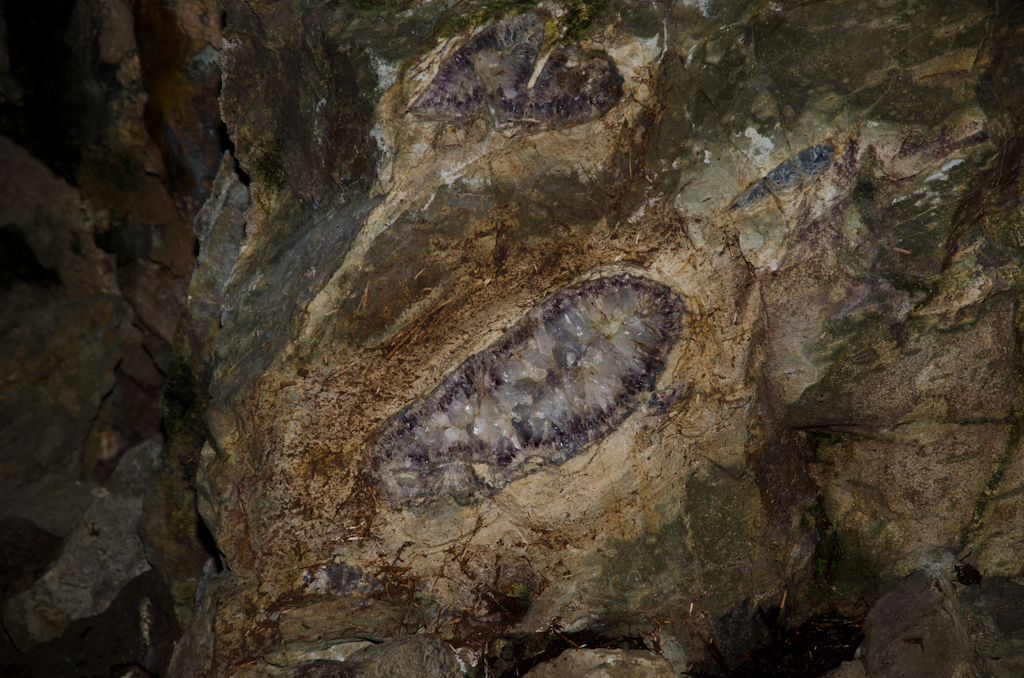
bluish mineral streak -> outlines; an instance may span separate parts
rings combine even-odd
[[[780,164],[755,183],[729,206],[729,211],[734,211],[752,205],[768,195],[796,188],[823,173],[833,162],[835,151],[832,145],[819,145],[805,149]]]

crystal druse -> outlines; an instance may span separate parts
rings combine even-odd
[[[623,80],[610,56],[601,50],[584,49],[574,44],[565,44],[552,47],[543,52],[545,24],[535,13],[525,13],[501,19],[486,26],[440,65],[429,85],[411,104],[410,111],[421,118],[445,120],[467,119],[483,113],[495,129],[517,128],[538,129],[569,126],[598,118],[614,106],[621,98]]]
[[[373,444],[371,455],[379,485],[393,503],[414,503],[446,493],[462,499],[478,491],[493,490],[546,466],[562,464],[589,443],[605,437],[637,408],[645,392],[652,390],[670,346],[679,335],[682,304],[678,296],[667,286],[636,275],[625,274],[591,280],[563,288],[524,316],[496,342],[466,360],[429,395],[393,417]]]

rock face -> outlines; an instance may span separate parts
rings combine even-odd
[[[405,636],[360,650],[349,657],[343,662],[327,660],[316,660],[298,665],[283,674],[292,678],[384,678],[390,676],[401,676],[411,678],[448,678],[458,675],[456,660],[451,648],[437,637],[429,634],[422,634],[414,636]]]
[[[134,673],[130,675],[160,674],[167,666],[177,632],[170,594],[158,571],[149,570],[126,585],[101,614],[76,620],[70,624],[62,637],[35,645],[4,670],[4,675],[13,678],[34,678],[38,676],[68,677],[86,675],[109,675],[111,666]]]
[[[900,676],[976,676],[980,675],[969,638],[965,614],[950,583],[942,570],[930,571],[921,568],[907,578],[901,586],[883,596],[873,608],[867,620],[865,658],[868,675],[880,678]]]
[[[947,577],[948,569],[956,562],[949,553],[941,554],[932,566],[916,570],[897,586],[879,599],[867,617],[865,629],[866,639],[862,649],[866,675],[876,678],[892,676],[984,676],[998,677],[1019,675],[1024,662],[1021,650],[1024,639],[1024,586],[1001,577],[977,580],[964,576],[964,565],[959,565],[958,579],[968,584],[950,584]]]
[[[590,676],[602,678],[669,678],[676,675],[668,661],[653,653],[642,651],[570,649],[564,652],[554,661],[542,664],[525,674],[529,678],[564,678]]]
[[[167,600],[168,582],[185,622],[205,557],[188,476],[174,464],[155,495],[188,517],[175,524],[158,510],[144,511],[156,471],[126,485],[120,484],[141,443],[158,469],[163,432],[161,394],[170,369],[171,343],[196,256],[192,220],[207,197],[224,148],[215,104],[219,88],[220,10],[215,0],[74,0],[51,3],[4,2],[0,8],[0,526],[0,551],[9,578],[0,590],[5,633],[0,633],[0,673],[61,675],[70,668],[105,676],[119,665],[136,665],[135,672],[162,672],[179,629]],[[178,539],[163,559],[153,536],[170,532]],[[149,526],[190,525],[191,529],[150,529],[139,538],[143,513]],[[101,640],[91,630],[97,623],[111,628]],[[149,553],[161,568],[150,576]]]
[[[326,662],[392,638],[427,631],[456,648],[468,672],[484,675],[489,640],[587,632],[649,640],[686,671],[737,664],[761,629],[758,610],[856,609],[931,562],[937,547],[966,557],[988,577],[1018,577],[1024,566],[1024,459],[1020,439],[1022,192],[1023,10],[1004,3],[802,3],[789,7],[749,2],[464,4],[267,3],[227,1],[221,108],[241,172],[226,160],[197,230],[206,247],[177,336],[167,411],[175,413],[167,465],[182,472],[196,462],[195,501],[230,571],[205,588],[173,675],[258,675],[268,664],[291,672],[343,670]],[[947,670],[979,671],[969,624],[926,631],[948,650]],[[933,572],[935,591],[906,602],[936,615],[950,600],[952,569]],[[864,665],[872,676],[918,648],[873,641]],[[880,601],[872,637],[902,594]]]
[[[141,444],[127,452],[106,487],[97,492],[97,499],[84,513],[75,529],[68,535],[60,555],[31,588],[10,600],[3,609],[3,626],[17,647],[23,650],[34,645],[60,636],[72,621],[97,615],[105,610],[128,582],[150,569],[138,531],[144,493],[152,477],[161,467],[159,455],[162,439]]]

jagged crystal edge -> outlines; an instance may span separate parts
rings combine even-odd
[[[370,451],[379,484],[393,502],[406,502],[447,493],[463,498],[479,488],[497,489],[546,465],[560,464],[581,451],[584,446],[608,435],[636,409],[642,393],[652,390],[667,350],[679,334],[682,305],[677,295],[665,285],[633,275],[621,275],[589,281],[562,289],[535,308],[493,344],[469,358],[429,395],[389,420]]]

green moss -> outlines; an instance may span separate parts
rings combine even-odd
[[[607,0],[567,0],[567,12],[562,23],[566,26],[565,41],[575,41],[582,37],[586,32],[605,11],[607,4]]]
[[[275,192],[285,188],[286,184],[283,169],[281,164],[282,150],[282,140],[278,138],[272,138],[267,140],[254,144],[246,163],[245,169],[253,180],[263,185],[268,191]]]
[[[162,401],[165,418],[165,423],[168,433],[173,436],[189,419],[201,405],[198,398],[198,392],[195,377],[185,358],[177,353],[173,353],[171,362],[162,396]]]

